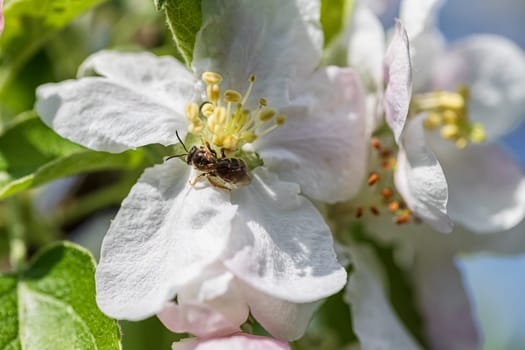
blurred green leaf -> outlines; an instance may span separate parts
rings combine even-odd
[[[344,27],[349,10],[353,6],[354,0],[322,0],[321,5],[321,24],[323,29],[324,35],[324,45],[325,47],[329,45],[333,38],[337,36]]]
[[[4,8],[5,30],[0,39],[0,97],[10,80],[14,78],[19,70],[38,50],[51,36],[64,27],[80,14],[105,0],[11,0],[6,3]]]
[[[91,255],[85,250],[71,243],[64,242],[53,245],[36,256],[26,269],[15,275],[0,275],[0,350],[11,350],[19,349],[30,350],[78,350],[107,350],[120,349],[120,333],[116,322],[102,314],[95,304],[95,284],[94,279],[95,263]]]
[[[202,22],[202,17],[201,0],[156,0],[155,3],[158,8],[164,10],[168,20],[168,24],[172,32],[175,43],[188,66],[191,64],[193,56],[193,51],[197,32],[200,30]]]
[[[0,199],[7,197],[23,190],[43,184],[52,180],[81,173],[100,170],[131,168],[138,166],[143,161],[144,155],[142,151],[138,150],[115,154],[92,151],[62,138],[49,128],[38,118],[34,112],[29,112],[18,117],[15,122],[0,135]]]

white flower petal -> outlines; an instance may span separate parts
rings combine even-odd
[[[228,250],[224,257],[224,263],[236,276],[253,287],[273,297],[296,303],[311,303],[335,293],[345,285],[346,273],[336,260],[331,233],[320,214],[310,202],[298,194],[299,190],[297,185],[278,180],[276,176],[267,172],[265,168],[258,168],[252,173],[253,177],[251,185],[232,192],[232,202],[240,205],[233,223],[231,236],[228,246]]]
[[[184,118],[186,104],[193,101],[197,97],[196,88],[196,81],[193,75],[184,65],[172,57],[168,56],[156,56],[148,52],[132,53],[125,53],[114,51],[100,51],[87,58],[79,68],[78,75],[80,77],[95,74],[105,77],[110,80],[134,90],[172,109],[178,113],[175,117]]]
[[[447,214],[448,189],[446,179],[442,167],[430,148],[426,143],[424,130],[422,124],[425,115],[420,115],[407,124],[402,140],[402,144],[399,150],[395,175],[395,181],[396,187],[409,207],[416,215],[438,231],[443,232],[450,232],[452,228],[452,223]]]
[[[420,92],[428,92],[432,90],[432,70],[434,65],[446,49],[446,41],[442,34],[435,27],[430,27],[422,32],[414,38],[409,37],[413,77],[413,91]]]
[[[281,106],[287,103],[287,86],[290,80],[310,74],[319,62],[323,39],[319,21],[320,11],[319,1],[299,0],[288,1],[272,0],[259,1],[241,0],[220,1],[216,0],[204,0],[202,4],[203,14],[203,26],[198,34],[195,46],[193,65],[198,75],[204,71],[214,71],[222,74],[225,78],[223,86],[243,92],[247,89],[249,76],[255,74],[257,78],[252,94],[254,103],[261,97],[266,98],[270,106]]]
[[[409,108],[412,92],[412,70],[411,66],[409,44],[407,35],[401,23],[397,20],[394,34],[387,50],[384,62],[384,78],[386,86],[384,98],[384,105],[386,121],[393,131],[396,142],[398,142],[406,120]]]
[[[299,86],[294,86],[292,91],[294,98],[292,106],[281,110],[287,117],[286,123],[258,141],[254,146],[270,170],[278,174],[281,179],[300,184],[302,193],[317,199],[328,202],[334,202],[348,199],[358,191],[364,176],[367,155],[366,150],[365,99],[362,86],[356,74],[349,68],[329,67],[318,71]]]
[[[475,122],[483,123],[487,137],[492,140],[508,132],[523,118],[525,107],[525,54],[518,46],[511,41],[502,37],[491,35],[475,35],[458,43],[436,61],[433,72],[434,80],[434,87],[454,91],[461,85],[466,85],[470,91],[469,117]]]
[[[349,281],[346,292],[346,300],[351,304],[353,324],[363,350],[373,350],[377,349],[386,350],[404,350],[421,349],[401,322],[390,304],[387,293],[388,287],[385,281],[386,277],[377,259],[369,248],[362,246],[354,246],[350,251],[352,256],[354,269]]]
[[[187,121],[180,117],[174,109],[150,98],[144,94],[104,78],[89,77],[75,81],[71,80],[55,84],[48,84],[40,86],[37,90],[36,110],[44,122],[62,136],[89,148],[100,151],[119,152],[148,144],[159,143],[165,145],[177,143],[175,132],[180,129],[182,136],[187,130]]]
[[[432,145],[447,177],[449,188],[448,212],[452,219],[479,233],[487,233],[507,230],[519,223],[525,216],[525,173],[508,155],[495,144],[472,144],[462,150],[457,149],[449,142],[442,140],[435,140]]]
[[[205,267],[216,259],[223,252],[229,236],[231,220],[235,214],[236,206],[231,204],[228,193],[217,190],[211,186],[193,187],[187,182],[194,176],[189,167],[178,159],[174,159],[146,170],[123,203],[103,242],[100,262],[96,272],[97,303],[104,312],[114,318],[135,320],[145,318],[161,310],[168,301],[174,297],[180,287],[200,274]]]
[[[238,334],[227,337],[204,339],[185,339],[179,342],[173,343],[172,350],[290,350],[290,346],[285,342],[266,337],[252,335],[250,334]]]
[[[250,307],[250,312],[259,323],[274,337],[291,341],[299,338],[303,336],[313,314],[322,302],[305,303],[301,304],[297,303],[293,303],[273,297],[261,292],[245,283],[239,280],[237,284]]]
[[[368,6],[361,4],[361,2],[356,2],[355,7],[349,28],[348,57],[347,55],[348,64],[359,73],[369,91],[377,92],[383,89],[383,61],[385,53],[385,33],[381,23]]]
[[[444,0],[402,0],[400,6],[400,20],[404,23],[408,36],[411,40],[420,34],[425,30],[433,26],[437,12]]]
[[[432,349],[460,350],[465,349],[476,349],[480,348],[480,343],[475,316],[463,284],[462,278],[454,262],[455,247],[451,245],[450,238],[454,235],[444,236],[434,232],[428,231],[416,238],[418,243],[415,260],[413,276],[418,302],[423,313],[426,334],[429,339]]]

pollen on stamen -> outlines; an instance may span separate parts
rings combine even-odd
[[[220,83],[224,80],[221,75],[213,72],[204,72],[201,79],[206,83],[206,100],[198,107],[194,102],[187,106],[186,114],[190,123],[188,130],[205,141],[209,141],[212,147],[224,149],[227,154],[231,154],[247,143],[251,143],[284,124],[286,117],[282,115],[278,115],[275,109],[268,107],[268,101],[262,97],[258,99],[258,106],[250,108],[250,98],[256,79],[255,75],[251,75],[248,80],[249,84],[244,94],[236,90],[229,89],[221,91]]]
[[[460,86],[456,92],[442,91],[436,91],[429,93],[414,96],[411,106],[415,115],[424,112],[428,114],[424,121],[423,125],[427,130],[439,129],[440,136],[444,139],[453,142],[458,149],[464,149],[470,142],[477,143],[485,141],[485,132],[482,125],[472,122],[469,118],[468,109],[469,89],[465,86]]]
[[[374,149],[379,150],[381,149],[381,144],[378,138],[374,137],[371,140],[371,144]]]
[[[378,182],[379,178],[379,174],[378,174],[374,172],[370,174],[367,182],[368,186],[372,186]]]

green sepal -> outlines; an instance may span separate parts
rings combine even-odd
[[[190,66],[192,61],[194,48],[197,34],[201,27],[202,23],[202,17],[201,0],[155,0],[155,5],[158,10],[164,10],[166,15],[168,24],[173,36],[173,38],[178,49],[182,55],[187,65]]]

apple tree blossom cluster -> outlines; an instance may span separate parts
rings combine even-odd
[[[438,0],[402,0],[393,28],[385,28],[378,15],[379,1],[268,0],[200,0],[198,26],[183,55],[159,55],[150,51],[106,49],[94,52],[79,66],[76,78],[38,85],[34,108],[41,121],[61,137],[91,152],[114,157],[136,150],[148,150],[151,161],[131,187],[105,234],[95,274],[96,305],[104,315],[117,320],[139,321],[155,316],[169,331],[185,335],[171,345],[174,350],[241,349],[245,350],[324,349],[381,349],[479,349],[483,344],[476,313],[455,261],[459,255],[480,252],[518,254],[525,251],[525,173],[498,142],[525,117],[525,53],[510,40],[494,35],[476,35],[448,44],[437,26]],[[172,9],[178,1],[155,1],[155,7],[165,14],[180,51],[182,41]],[[323,12],[332,6],[340,16],[340,26],[327,41]],[[322,321],[331,318],[329,303],[337,303],[351,322]],[[181,18],[195,16],[180,4]],[[4,35],[11,30],[8,16]]]

